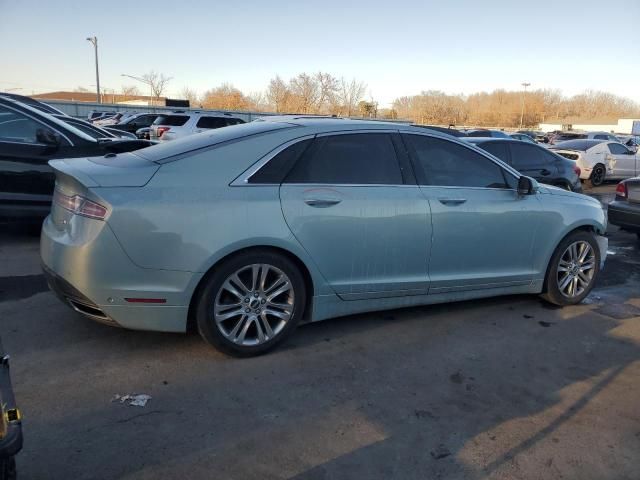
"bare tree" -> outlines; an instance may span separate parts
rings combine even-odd
[[[357,109],[358,102],[363,98],[366,88],[366,84],[355,79],[348,82],[343,77],[340,81],[340,86],[339,93],[343,111],[347,116],[351,116]]]
[[[165,92],[166,88],[168,84],[172,79],[172,77],[166,77],[163,73],[158,73],[152,70],[152,71],[143,75],[142,77],[149,85],[153,96],[158,100]]]
[[[319,95],[319,88],[318,84],[312,76],[305,73],[301,73],[296,77],[290,80],[290,85],[289,89],[291,93],[292,99],[295,103],[294,108],[297,112],[305,114],[314,113],[317,106]]]
[[[86,88],[81,86],[77,86],[73,91],[74,92],[82,93],[84,92],[88,92],[90,91]]]
[[[141,95],[140,94],[140,92],[137,86],[123,86],[121,90],[121,95],[125,101],[129,97],[137,96]]]
[[[330,113],[328,114],[338,113],[336,107],[338,104],[338,97],[339,83],[337,79],[330,74],[321,72],[319,72],[314,76],[318,86],[318,96],[316,113]]]
[[[284,81],[278,75],[275,78],[271,79],[265,95],[268,103],[273,106],[273,107],[278,114],[286,111],[290,93],[288,88]]]
[[[196,107],[200,105],[199,97],[196,91],[186,86],[180,91],[180,96],[184,99],[189,101],[190,107]]]

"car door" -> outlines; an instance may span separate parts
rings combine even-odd
[[[281,206],[286,221],[292,233],[316,264],[328,283],[342,299],[352,300],[428,293],[427,260],[431,239],[431,227],[429,207],[414,180],[404,148],[397,150],[399,139],[396,133],[380,131],[353,131],[318,135],[298,160],[280,187]]]
[[[50,201],[53,189],[55,178],[53,171],[47,163],[54,153],[59,150],[60,146],[53,146],[47,141],[55,135],[52,129],[19,111],[0,105],[0,203],[7,205],[26,206],[47,205]],[[64,147],[70,143],[63,137],[58,138]]]
[[[429,263],[430,294],[488,288],[525,285],[531,282],[534,274],[532,253],[535,243],[540,205],[536,195],[518,196],[516,188],[517,180],[514,174],[499,163],[460,142],[418,134],[403,134],[410,151],[418,183],[430,206],[432,222],[432,242]]]
[[[529,144],[522,142],[509,142],[509,147],[511,154],[511,166],[524,175],[529,176],[543,183],[555,183],[558,172],[557,166],[552,155],[547,155],[543,148],[533,144]]]
[[[607,160],[611,168],[610,178],[614,178],[621,179],[635,176],[636,172],[636,155],[626,147],[619,143],[608,143],[607,146],[609,153],[607,156]]]

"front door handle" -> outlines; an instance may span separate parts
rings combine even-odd
[[[305,200],[305,203],[310,206],[317,208],[326,208],[340,203],[342,201],[339,199],[315,199],[311,198]]]
[[[540,171],[541,175],[546,176],[551,174],[550,170],[544,169]]]
[[[453,206],[458,205],[465,203],[468,199],[460,198],[439,198],[440,203],[447,205]]]

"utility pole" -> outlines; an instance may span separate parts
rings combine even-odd
[[[524,115],[525,99],[526,91],[527,87],[531,85],[531,84],[527,82],[524,82],[520,84],[524,87],[524,89],[522,94],[521,107],[520,130],[521,129],[523,128],[523,119]]]
[[[100,85],[99,78],[98,54],[98,40],[96,36],[91,37],[87,37],[86,40],[92,43],[94,47],[95,59],[96,78],[97,98],[97,103],[101,103]]]

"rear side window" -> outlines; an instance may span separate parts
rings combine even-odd
[[[190,116],[182,115],[161,115],[154,121],[154,125],[179,126],[183,126],[188,120]]]
[[[477,146],[490,153],[504,162],[509,164],[510,160],[508,146],[505,142],[488,142],[486,143],[477,144]]]
[[[402,175],[391,136],[383,133],[360,133],[328,136],[317,138],[296,164],[286,179],[286,183],[352,184],[381,184],[398,185],[403,183]]]
[[[555,160],[554,158],[542,149],[534,145],[530,145],[522,143],[515,143],[515,142],[510,145],[512,157],[512,166],[517,170],[521,170],[531,168],[532,166],[548,164]]]
[[[422,185],[495,188],[509,188],[502,169],[499,165],[469,148],[456,143],[436,138],[418,135],[405,135],[406,140],[413,151],[416,162],[416,174],[418,182]]]
[[[298,159],[313,141],[310,138],[296,143],[286,148],[276,155],[265,165],[257,172],[249,178],[248,182],[252,184],[278,184],[282,183],[287,174]]]
[[[609,138],[609,136],[607,135],[598,134],[593,137],[596,139],[608,140]]]
[[[220,128],[228,126],[227,118],[218,117],[214,117],[202,116],[196,124],[196,128],[204,128],[211,129]]]

